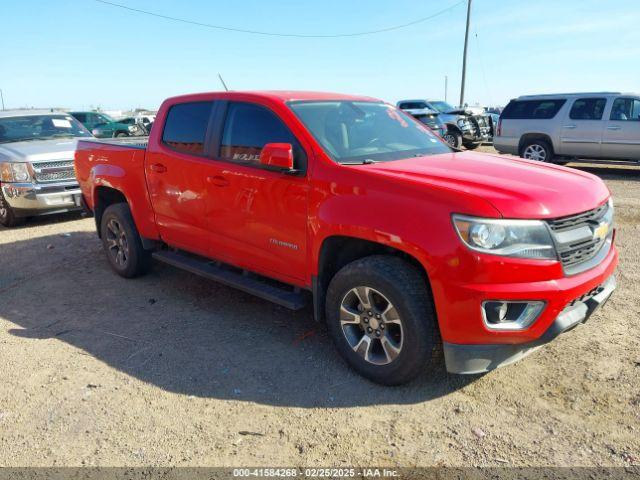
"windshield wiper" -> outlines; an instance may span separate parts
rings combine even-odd
[[[366,165],[370,164],[379,163],[379,162],[369,158],[367,158],[360,162],[341,162],[341,164],[346,165]]]

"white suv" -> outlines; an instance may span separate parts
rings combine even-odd
[[[582,93],[524,96],[510,101],[501,114],[494,140],[494,147],[500,152],[514,154],[529,159],[547,162],[564,163],[576,158],[593,159],[640,160],[640,97],[636,94],[625,94],[613,92],[598,92],[596,93]]]

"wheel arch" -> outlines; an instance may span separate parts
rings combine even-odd
[[[533,132],[531,133],[527,133],[521,136],[518,146],[518,154],[521,155],[526,144],[531,141],[540,140],[544,141],[550,145],[553,154],[555,150],[553,142],[551,138],[548,134],[539,132]]]
[[[109,206],[118,203],[129,203],[123,192],[115,188],[103,185],[99,185],[95,187],[93,194],[94,210],[94,218],[98,235],[101,239],[101,223],[104,212]]]
[[[431,288],[428,272],[423,263],[413,254],[405,250],[387,244],[349,235],[331,235],[322,240],[316,259],[318,259],[317,274],[312,280],[314,315],[315,320],[321,322],[325,320],[324,307],[327,289],[331,280],[342,267],[356,260],[373,255],[388,255],[398,257],[417,268],[429,289]]]

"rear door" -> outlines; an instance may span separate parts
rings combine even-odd
[[[578,98],[574,100],[564,121],[561,125],[560,140],[561,144],[559,153],[579,157],[589,157],[596,158],[600,156],[601,152],[601,145],[603,129],[603,116],[607,102],[606,98],[602,97],[589,97],[587,98]]]
[[[228,102],[224,113],[219,118],[219,134],[214,142],[213,162],[216,171],[209,174],[208,183],[208,203],[207,212],[211,236],[210,256],[287,282],[296,283],[303,281],[306,270],[306,250],[307,206],[309,187],[306,172],[307,168],[307,154],[291,131],[277,115],[265,106],[248,102]],[[294,147],[295,163],[299,172],[294,174],[264,169],[259,162],[260,152],[266,143],[291,143]]]
[[[168,112],[158,145],[147,150],[145,161],[145,170],[150,198],[153,206],[159,231],[163,241],[172,246],[203,255],[209,254],[209,233],[207,223],[206,200],[208,184],[206,179],[212,172],[212,163],[208,156],[210,152],[209,133],[215,105],[213,101],[199,101],[173,105]]]
[[[633,97],[617,97],[613,102],[611,110],[607,120],[603,135],[602,148],[602,154],[603,158],[635,160],[640,160],[640,99]]]

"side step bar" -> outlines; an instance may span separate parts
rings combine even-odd
[[[307,295],[298,289],[277,286],[257,276],[250,275],[245,271],[239,272],[224,268],[220,263],[178,252],[162,250],[152,253],[154,259],[173,266],[207,278],[275,303],[292,310],[302,309],[307,304]]]

